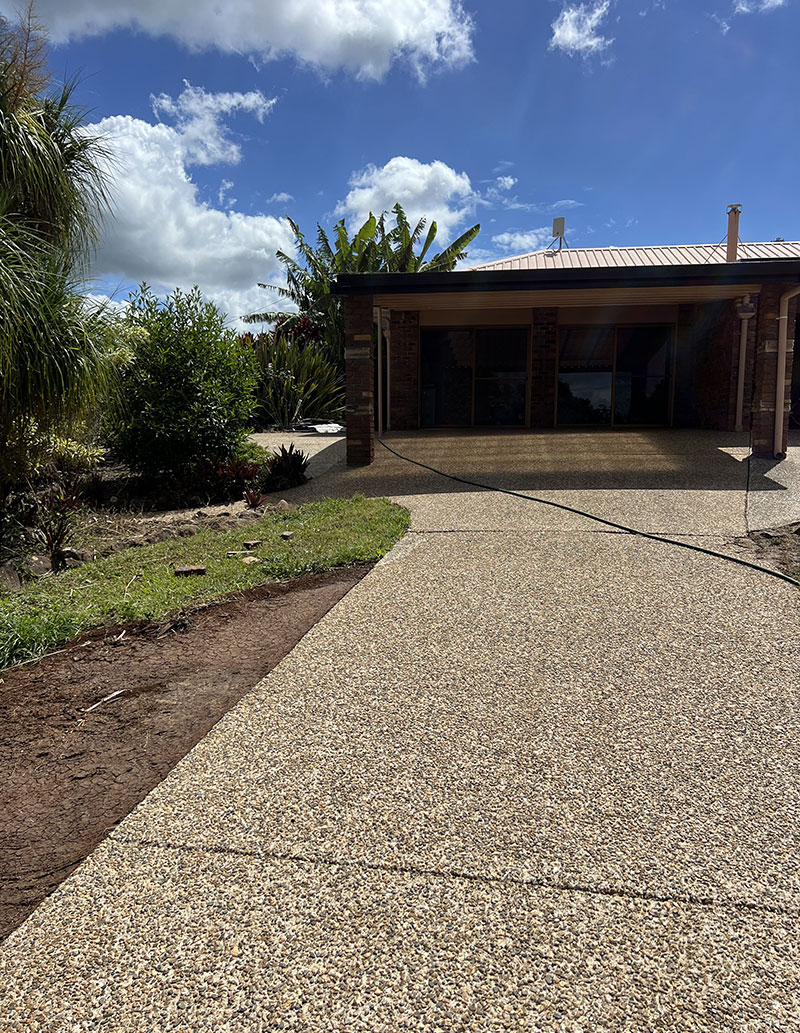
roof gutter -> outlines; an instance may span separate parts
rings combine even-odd
[[[800,259],[793,258],[692,265],[642,267],[638,266],[534,270],[476,270],[443,272],[339,274],[331,286],[332,293],[339,296],[348,295],[452,293],[452,294],[491,291],[521,291],[563,289],[594,289],[608,287],[704,286],[713,285],[749,285],[770,282],[784,282],[800,279]]]
[[[800,285],[785,292],[781,297],[779,306],[776,386],[775,421],[774,427],[773,452],[775,459],[780,460],[785,458],[786,454],[783,450],[783,439],[785,410],[786,366],[788,335],[788,313],[789,301],[800,294]]]

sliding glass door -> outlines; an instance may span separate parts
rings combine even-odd
[[[426,329],[421,331],[421,425],[425,427],[522,426],[526,425],[529,336],[527,328]]]
[[[588,326],[559,328],[559,349],[557,420],[558,425],[665,425],[669,423],[669,399],[673,329],[671,325],[643,325],[639,326]]]

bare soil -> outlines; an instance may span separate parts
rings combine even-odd
[[[775,568],[800,580],[800,522],[771,529],[751,532],[745,537],[737,538],[736,543],[746,554],[747,559]]]
[[[0,787],[0,940],[22,922],[245,693],[252,689],[369,569],[367,565],[306,576],[288,584],[263,586],[159,625],[143,624],[104,629],[81,636],[60,652],[36,663],[7,670],[0,677],[0,750],[4,757]]]

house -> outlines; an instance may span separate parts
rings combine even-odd
[[[347,451],[349,464],[372,463],[375,432],[437,428],[682,427],[749,431],[754,454],[781,457],[786,449],[797,296],[800,292],[800,242],[738,244],[735,224],[727,245],[707,245],[545,250],[450,273],[340,275],[333,289],[343,298],[346,331]]]

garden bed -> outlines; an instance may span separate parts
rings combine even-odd
[[[243,522],[236,513],[221,514],[163,538],[140,526],[141,541],[79,567],[41,577],[0,598],[0,722],[9,762],[0,790],[0,938],[20,923],[231,707],[278,663],[305,633],[386,553],[408,527],[409,512],[385,500],[357,498],[319,501],[300,507],[284,504]],[[203,567],[203,575],[176,576],[184,566]]]
[[[242,696],[254,687],[300,639],[371,567],[364,564],[305,576],[291,582],[253,588],[193,612],[154,623],[110,627],[85,634],[62,651],[35,663],[5,671],[0,676],[0,721],[9,764],[0,789],[0,927],[0,940],[18,925],[61,882]]]

